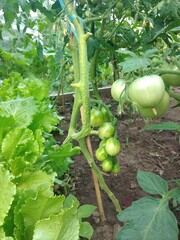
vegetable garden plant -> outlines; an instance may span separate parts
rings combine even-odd
[[[178,22],[180,15],[179,1],[134,1],[99,1],[93,0],[75,1],[63,0],[50,2],[34,0],[13,2],[4,0],[0,3],[3,13],[5,23],[1,25],[1,41],[7,33],[12,40],[10,47],[1,44],[0,54],[1,64],[0,75],[2,79],[0,89],[0,185],[1,189],[0,202],[0,239],[31,239],[36,240],[45,239],[74,240],[82,238],[92,239],[93,230],[91,225],[83,219],[90,216],[96,207],[88,204],[81,206],[77,198],[72,195],[54,195],[53,183],[63,184],[60,180],[68,170],[72,162],[71,157],[80,153],[84,155],[92,171],[96,192],[98,208],[102,223],[106,221],[101,195],[100,188],[105,191],[114,205],[118,218],[124,225],[117,234],[117,239],[137,239],[178,240],[178,231],[177,220],[168,205],[173,201],[173,207],[177,207],[180,202],[179,180],[174,180],[176,187],[170,189],[167,182],[159,176],[149,172],[138,171],[137,176],[138,183],[144,191],[155,196],[148,196],[134,202],[129,208],[122,210],[118,200],[106,183],[105,178],[107,174],[118,174],[121,169],[118,158],[121,148],[116,129],[118,122],[111,112],[110,107],[103,103],[97,88],[104,85],[102,77],[107,78],[106,83],[110,82],[112,99],[117,102],[119,115],[128,109],[133,112],[137,111],[145,117],[152,119],[161,117],[167,110],[169,106],[170,97],[176,99],[178,108],[180,97],[174,91],[173,86],[180,86],[179,43],[179,29]],[[74,101],[68,133],[63,143],[59,145],[51,132],[56,129],[62,117],[57,116],[56,102],[52,102],[49,97],[51,79],[56,79],[52,84],[60,86],[62,92],[70,87],[74,92]],[[167,125],[179,132],[179,123],[165,123],[160,125],[148,126],[152,129],[168,129]],[[34,35],[26,34],[27,27],[32,28],[38,24],[38,38],[34,40]],[[13,36],[13,31],[7,30],[16,19],[17,31],[23,36]],[[91,147],[91,135],[95,135],[99,140],[99,145],[96,150]],[[39,13],[40,21],[35,22],[31,18],[31,11]],[[93,97],[90,96],[90,86],[93,90]],[[53,34],[48,36],[48,31],[53,29]],[[22,30],[22,22],[26,23]]]

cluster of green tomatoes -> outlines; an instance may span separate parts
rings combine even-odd
[[[153,119],[158,118],[164,115],[168,109],[169,107],[170,102],[170,98],[168,93],[166,90],[165,82],[163,78],[165,76],[151,75],[145,75],[147,76],[140,77],[136,79],[129,84],[127,84],[125,80],[121,79],[116,80],[113,84],[111,88],[111,94],[113,99],[121,104],[122,103],[132,104],[132,106],[140,112],[140,114],[147,118],[149,118]]]
[[[97,132],[98,136],[101,140],[97,149],[96,150],[95,155],[97,160],[101,162],[102,170],[105,172],[111,172],[115,174],[119,173],[120,169],[120,165],[116,157],[120,152],[120,150],[121,146],[119,141],[115,136],[116,131],[115,127],[110,121],[107,109],[103,107],[100,109],[92,108],[91,113],[90,123],[92,127],[97,128],[98,128]]]

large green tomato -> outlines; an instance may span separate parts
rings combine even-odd
[[[123,79],[119,79],[117,80],[112,84],[111,89],[111,95],[114,100],[118,102],[120,101],[120,98],[124,97],[125,93],[126,83]]]
[[[108,139],[107,140],[105,144],[105,149],[107,153],[111,156],[115,156],[119,154],[121,146],[120,147],[120,143],[116,138],[112,137]]]
[[[128,89],[128,95],[131,101],[143,108],[152,108],[158,104],[163,98],[165,91],[165,85],[161,77],[157,75],[148,75],[150,76],[145,76],[141,78],[139,78],[133,81],[130,85]]]
[[[93,127],[98,127],[102,125],[104,121],[104,117],[102,112],[100,110],[93,108],[92,109],[90,115],[90,125]]]
[[[152,108],[139,108],[139,112],[145,117],[154,119],[157,118],[158,118],[165,114],[168,108],[169,108],[170,100],[169,94],[165,91],[165,93],[162,100],[154,107]]]
[[[163,78],[164,83],[170,86],[180,86],[180,75],[172,74],[163,74],[162,76],[161,74],[162,80]],[[178,71],[178,68],[175,66],[167,65],[169,66],[162,67],[166,70]]]
[[[98,135],[100,139],[102,139],[109,138],[113,136],[115,131],[115,127],[109,122],[107,122],[103,123],[99,128],[98,131]]]

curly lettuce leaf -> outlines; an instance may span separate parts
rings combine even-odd
[[[1,102],[0,105],[0,116],[1,118],[4,117],[6,118],[13,117],[17,127],[24,128],[28,126],[29,126],[33,119],[33,117],[37,111],[37,107],[34,99],[32,98],[34,97],[30,97],[25,99],[20,99],[10,100],[5,102]]]
[[[26,167],[30,166],[34,163],[35,163],[37,159],[41,154],[41,150],[42,146],[40,147],[38,142],[32,131],[28,129],[15,128],[8,133],[6,135],[2,142],[2,148],[1,146],[2,155],[2,159],[8,163],[12,172],[14,175],[18,175],[23,172]]]
[[[16,187],[12,182],[12,176],[9,171],[4,168],[3,165],[0,165],[0,187],[1,191],[0,198],[0,226],[2,226],[4,222],[4,220],[6,216],[7,215],[13,201],[14,197],[14,196],[16,193]]]

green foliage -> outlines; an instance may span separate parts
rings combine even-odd
[[[67,206],[67,199],[64,195],[58,196],[54,196],[53,185],[56,178],[62,176],[67,172],[73,160],[69,159],[80,152],[76,149],[70,143],[58,146],[55,140],[48,142],[52,138],[51,131],[60,120],[52,106],[49,97],[49,82],[35,78],[22,78],[20,74],[16,73],[12,73],[8,78],[4,80],[0,89],[1,96],[0,107],[0,183],[1,190],[0,203],[0,238],[3,239],[61,239],[78,240],[80,235],[90,239],[94,230],[88,223],[81,221],[86,217],[92,214],[95,208],[91,205],[83,207],[79,207],[79,201],[74,197],[68,197],[72,199]]]
[[[175,131],[180,131],[180,124],[173,122],[160,122],[162,123],[152,124],[143,128],[142,130],[151,130],[149,131],[153,130],[166,131],[166,130]]]
[[[169,208],[169,203],[170,199],[175,199],[173,200],[179,201],[180,193],[180,188],[175,188],[168,191],[168,183],[163,179],[159,176],[153,173],[141,171],[138,171],[137,176],[138,183],[145,192],[155,195],[161,195],[161,198],[159,198],[148,196],[136,201],[132,203],[132,205],[118,214],[118,218],[121,222],[127,222],[117,234],[117,239],[125,240],[126,239],[132,239],[136,240],[143,239],[153,239],[162,240],[160,239],[174,240],[178,239],[178,229],[176,217],[173,213]]]

